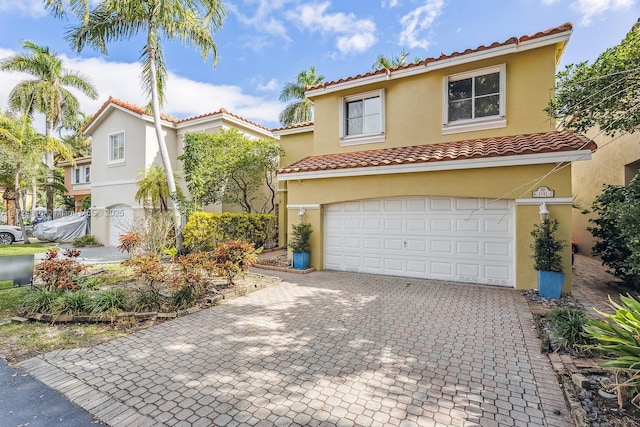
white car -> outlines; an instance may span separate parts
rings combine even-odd
[[[0,225],[0,245],[12,244],[17,241],[22,241],[23,237],[22,232],[20,227],[16,226]]]

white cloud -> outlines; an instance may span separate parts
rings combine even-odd
[[[227,4],[227,9],[235,15],[242,24],[252,27],[257,31],[266,33],[272,35],[278,36],[291,43],[291,38],[287,35],[287,30],[283,23],[271,15],[293,0],[244,0],[245,10],[255,10],[255,13],[251,16],[242,13],[236,5],[232,4]]]
[[[343,13],[326,13],[331,3],[327,2],[316,4],[306,4],[298,6],[295,10],[291,11],[287,14],[288,19],[305,29],[315,32],[317,31],[337,35],[336,42],[336,47],[342,54],[346,54],[354,52],[362,52],[366,50],[374,44],[376,40],[375,36],[376,26],[374,22],[368,19],[359,19],[352,13],[347,14]]]
[[[47,14],[42,0],[0,0],[0,12],[16,13],[36,18],[41,17]]]
[[[392,8],[397,6],[400,4],[400,0],[389,0],[387,1],[383,0],[382,3],[382,7],[387,7]]]
[[[166,103],[163,109],[165,113],[179,117],[186,117],[215,111],[223,107],[231,112],[269,127],[278,123],[278,116],[284,105],[278,102],[245,93],[241,87],[234,85],[214,85],[210,83],[194,81],[169,72],[166,89]],[[89,77],[99,93],[98,100],[92,100],[81,94],[77,94],[81,109],[88,114],[94,114],[108,97],[112,96],[134,104],[145,106],[149,100],[141,89],[140,80],[141,67],[139,63],[126,63],[110,62],[100,58],[70,58],[60,55],[65,67],[82,73]],[[29,77],[27,74],[0,72],[0,109],[6,109],[9,92],[18,83]],[[0,48],[0,60],[17,52]],[[42,130],[36,122],[38,130]]]
[[[591,25],[592,20],[595,16],[600,15],[611,10],[618,10],[625,9],[631,6],[635,3],[635,0],[577,0],[572,3],[572,7],[577,10],[582,14],[582,19],[581,24],[585,26]]]
[[[260,91],[275,91],[279,89],[280,88],[280,84],[276,78],[273,78],[266,83],[264,83],[258,82],[256,85],[256,89]]]
[[[438,16],[440,16],[444,7],[444,0],[427,0],[425,4],[415,9],[402,17],[401,22],[402,26],[402,30],[400,34],[400,45],[404,45],[410,48],[418,48],[427,49],[430,43],[425,34]]]

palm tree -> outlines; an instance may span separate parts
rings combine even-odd
[[[65,144],[54,138],[38,134],[31,124],[31,119],[27,115],[17,118],[9,114],[0,114],[0,145],[3,146],[5,154],[10,157],[11,161],[14,166],[14,180],[13,185],[15,192],[15,199],[20,201],[21,185],[21,177],[24,168],[36,168],[40,162],[42,154],[46,152],[52,152],[60,154],[66,159],[71,160],[72,156]],[[23,235],[26,236],[21,210],[17,209],[17,219],[22,229]],[[25,238],[25,244],[29,240]]]
[[[392,54],[390,58],[385,56],[384,54],[380,54],[372,65],[372,70],[390,69],[401,66],[408,65],[406,60],[409,55],[410,54],[403,49],[398,57]],[[420,60],[417,57],[414,61],[415,62]]]
[[[161,167],[157,165],[152,165],[148,170],[140,172],[139,177],[137,182],[138,190],[135,196],[136,201],[144,205],[150,204],[153,209],[158,209],[162,212],[168,212],[168,203],[170,196],[165,170]],[[181,192],[178,187],[178,196],[181,197]]]
[[[63,68],[61,59],[51,52],[48,47],[39,46],[29,41],[23,41],[23,47],[26,52],[12,56],[0,61],[0,70],[6,71],[23,72],[32,75],[34,79],[25,80],[14,87],[9,96],[9,103],[12,109],[30,116],[36,111],[44,114],[46,121],[46,136],[52,138],[55,130],[61,122],[65,114],[74,113],[79,110],[79,102],[68,88],[73,88],[77,89],[92,99],[97,99],[97,91],[86,76]],[[48,183],[53,183],[54,158],[52,152],[46,152],[45,160],[50,172]],[[53,187],[49,185],[47,191],[47,210],[53,212]]]
[[[161,158],[165,170],[170,197],[174,203],[174,223],[177,249],[182,250],[181,220],[177,190],[172,167],[161,126],[160,107],[164,99],[165,80],[167,73],[161,41],[177,39],[198,49],[205,60],[212,54],[214,66],[217,60],[217,47],[213,38],[213,33],[221,28],[226,12],[225,8],[221,0],[175,0],[171,1],[157,0],[101,0],[87,12],[86,0],[66,0],[71,12],[81,18],[82,22],[69,30],[68,39],[79,52],[89,45],[107,54],[107,43],[120,40],[127,40],[141,32],[145,33],[146,42],[141,51],[142,65],[142,79],[144,88],[151,98],[151,106]],[[48,7],[60,16],[64,13],[63,0],[47,0]]]
[[[290,126],[294,124],[310,121],[313,119],[313,102],[305,96],[305,92],[308,86],[316,85],[324,81],[324,76],[316,75],[315,66],[310,66],[309,70],[303,70],[296,76],[296,81],[285,83],[281,93],[279,99],[284,102],[295,100],[295,102],[290,103],[281,113],[279,118],[281,123],[285,126]]]

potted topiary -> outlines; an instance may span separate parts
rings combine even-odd
[[[293,254],[293,265],[294,269],[307,269],[310,265],[310,236],[312,232],[311,224],[306,222],[301,222],[297,224],[292,225],[292,231],[289,242],[289,246],[292,250]]]
[[[560,298],[565,275],[562,271],[562,261],[561,252],[566,246],[566,242],[558,239],[555,234],[558,227],[558,221],[545,218],[541,224],[535,224],[531,234],[534,238],[534,242],[531,246],[533,251],[534,267],[538,272],[538,291],[540,296],[550,298]]]

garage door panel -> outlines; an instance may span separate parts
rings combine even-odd
[[[408,197],[370,200],[344,203],[327,206],[325,210],[325,268],[340,270],[468,282],[507,285],[513,285],[515,255],[513,202],[498,201],[499,210],[490,200],[446,197]]]
[[[452,248],[452,242],[449,240],[430,240],[430,252],[434,254],[445,254],[449,255],[453,253]]]
[[[456,199],[455,200],[455,205],[457,210],[476,210],[480,208],[480,201],[479,199],[471,198],[458,198]]]
[[[430,231],[435,232],[448,232],[453,231],[453,224],[451,218],[434,218],[429,220],[429,226]]]
[[[403,205],[403,201],[399,199],[395,200],[387,199],[383,201],[384,211],[384,212],[389,213],[402,213],[404,212]]]
[[[410,213],[419,212],[417,213],[422,213],[427,212],[427,200],[425,199],[407,199],[406,202],[406,211]]]

